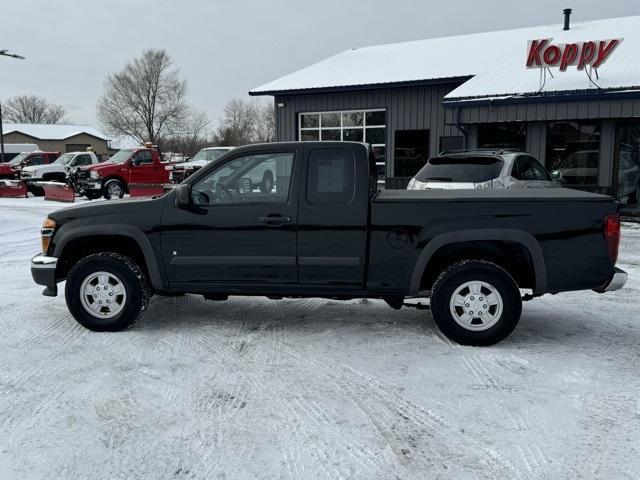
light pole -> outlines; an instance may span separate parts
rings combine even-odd
[[[0,163],[4,163],[4,146],[3,129],[2,106],[0,102]],[[26,58],[25,57],[13,53],[9,53],[7,49],[2,49],[0,52],[0,56],[4,56],[22,60]]]

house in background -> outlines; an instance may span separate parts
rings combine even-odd
[[[21,124],[3,123],[4,144],[17,143],[24,143],[37,144],[41,150],[59,152],[63,153],[77,151],[84,151],[90,146],[101,159],[107,159],[112,152],[110,148],[110,139],[103,133],[92,127],[84,125],[42,124]]]

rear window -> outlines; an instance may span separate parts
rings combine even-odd
[[[416,174],[415,178],[420,181],[467,182],[478,183],[494,179],[500,176],[503,166],[503,161],[497,158],[489,157],[437,157],[429,160],[425,166]]]

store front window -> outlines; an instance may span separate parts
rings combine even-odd
[[[429,130],[395,130],[395,137],[394,166],[394,173],[395,177],[412,177],[427,163],[429,148]]]
[[[571,121],[569,122],[551,122],[547,124],[546,161],[546,168],[552,172],[552,177],[568,187],[592,190],[597,189],[598,183],[600,156],[600,122],[587,122]]]
[[[623,205],[623,213],[640,214],[640,123],[636,122],[631,123],[627,122],[621,122],[616,125],[616,144],[614,165],[617,171],[614,188],[614,193]]]
[[[378,171],[379,183],[384,184],[386,176],[386,110],[366,110],[323,112],[307,112],[299,114],[299,140],[304,141],[344,141],[365,142],[372,145],[376,159],[376,164]]]
[[[478,147],[483,148],[496,148],[503,149],[510,148],[524,151],[526,147],[526,123],[518,122],[520,123],[504,123],[484,124],[478,125]]]

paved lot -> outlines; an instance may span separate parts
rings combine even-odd
[[[640,225],[625,225],[620,263],[632,274],[626,290],[605,295],[586,292],[548,296],[525,304],[520,325],[511,337],[495,347],[483,349],[453,345],[437,332],[428,312],[412,310],[394,311],[378,301],[337,302],[317,299],[273,301],[261,298],[233,298],[227,302],[207,302],[197,296],[154,298],[143,321],[124,333],[94,334],[77,325],[67,312],[63,297],[45,298],[31,281],[27,261],[39,248],[38,228],[53,204],[33,199],[0,199],[0,250],[2,257],[0,320],[0,479],[81,478],[309,479],[542,478],[636,478],[640,469]]]

